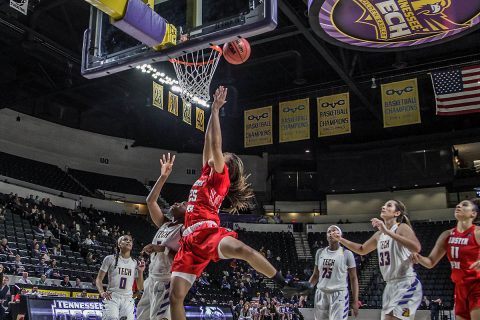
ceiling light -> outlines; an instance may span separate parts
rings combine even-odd
[[[304,153],[310,153],[310,150],[308,149],[304,151],[306,152]]]

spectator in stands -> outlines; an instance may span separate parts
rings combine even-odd
[[[47,271],[49,268],[48,264],[46,263],[45,258],[41,258],[39,263],[35,268],[35,272],[37,276],[40,275],[44,275]]]
[[[92,245],[97,246],[98,244],[98,242],[95,235],[93,235],[92,238]]]
[[[14,256],[15,254],[13,250],[8,246],[8,242],[7,238],[3,238],[0,244],[0,254],[5,254],[9,256]]]
[[[53,255],[56,256],[62,256],[62,245],[61,243],[57,243],[57,245],[53,247]]]
[[[259,251],[259,253],[263,255],[265,258],[266,256],[266,250],[264,246],[262,246]]]
[[[273,254],[272,254],[271,250],[267,249],[266,253],[266,257],[269,261],[270,260],[273,258]]]
[[[10,296],[9,277],[5,274],[2,278],[2,282],[0,286],[0,320],[4,320],[5,318],[5,314],[4,303],[9,300],[8,299],[9,294]]]
[[[62,282],[61,280],[60,286],[65,287],[72,287],[72,283],[71,285],[69,277],[68,275],[64,275]]]
[[[48,278],[53,279],[60,279],[61,277],[61,276],[57,263],[56,259],[52,259],[50,263],[50,268],[47,270],[46,274]]]
[[[22,262],[21,259],[20,255],[17,254],[15,257],[14,265],[15,271],[15,273],[19,275],[23,273],[25,271],[25,267],[24,267]]]
[[[283,221],[280,216],[280,214],[281,213],[277,212],[274,214],[274,218],[273,218],[275,223],[278,224],[282,224],[283,222]]]
[[[22,275],[23,276],[19,279],[17,281],[18,284],[32,284],[31,280],[27,277],[29,276],[28,272],[23,272]]]
[[[41,227],[41,223],[39,223],[37,224],[32,227],[32,231],[33,231],[35,236],[44,237],[44,233],[42,228]]]
[[[89,233],[86,238],[83,242],[83,245],[89,247],[93,245],[93,242]]]
[[[315,240],[313,246],[312,244],[312,249],[315,253],[320,247],[320,246],[317,240]]]
[[[75,281],[75,285],[73,287],[77,289],[85,289],[85,286],[81,283],[81,279],[77,277]]]
[[[44,234],[45,239],[46,238],[49,238],[54,237],[53,233],[50,231],[48,225],[46,224],[43,230]]]
[[[38,286],[33,285],[32,290],[29,294],[28,292],[27,295],[36,297],[40,297],[44,296],[38,291]]]
[[[86,290],[82,290],[81,295],[80,293],[80,298],[88,298],[88,295]]]
[[[229,290],[231,289],[231,285],[226,276],[224,276],[222,280],[221,289],[225,290]]]
[[[36,280],[35,284],[38,285],[47,286],[49,285],[49,281],[48,283],[47,278],[45,274],[42,274],[38,280]]]
[[[91,265],[97,262],[97,261],[92,252],[90,250],[87,254],[86,259],[86,263],[89,265]]]
[[[253,318],[252,313],[249,302],[245,302],[243,305],[241,310],[240,311],[239,318],[237,319],[242,320],[252,320]]]
[[[45,238],[44,237],[41,241],[40,246],[40,254],[47,254],[48,252],[48,250]]]
[[[437,298],[430,301],[431,320],[437,320],[441,319],[439,318],[440,310],[442,305],[442,301],[438,296]]]
[[[258,223],[265,224],[269,223],[268,222],[267,217],[265,216],[261,216],[258,221]]]

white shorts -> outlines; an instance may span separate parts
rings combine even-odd
[[[386,286],[383,293],[381,319],[383,320],[387,314],[391,314],[395,317],[402,320],[414,320],[416,311],[421,304],[423,293],[422,286],[419,280],[413,276],[409,278],[395,280],[387,282]]]
[[[112,300],[103,300],[104,304],[104,309],[102,313],[102,320],[133,320],[134,318],[135,306],[133,297],[121,295],[120,294],[112,293]]]
[[[170,320],[169,296],[170,280],[163,281],[150,277],[144,281],[144,292],[137,306],[137,320],[163,320],[165,319]]]
[[[317,289],[315,295],[315,301],[314,312],[315,320],[343,320],[348,318],[350,308],[349,301],[349,295],[348,290],[335,291],[331,292],[326,292]]]

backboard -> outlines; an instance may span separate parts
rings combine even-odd
[[[193,52],[207,47],[211,44],[219,45],[239,37],[249,37],[273,30],[277,24],[277,0],[154,0],[154,11],[175,27],[177,31],[177,44],[160,49],[155,50],[128,35],[113,25],[110,16],[92,6],[89,29],[85,30],[82,57],[82,75],[88,78],[100,77],[126,70],[142,64],[149,64],[170,59],[189,52]]]

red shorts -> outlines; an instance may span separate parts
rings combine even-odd
[[[180,240],[180,248],[174,259],[172,267],[172,272],[179,272],[198,276],[199,277],[210,261],[218,261],[221,259],[218,255],[218,245],[222,239],[228,236],[236,238],[238,237],[237,233],[228,229],[221,227],[202,226],[190,234]]]
[[[470,320],[470,312],[476,308],[480,308],[480,281],[471,281],[473,282],[468,282],[456,284],[455,289],[455,314],[465,319]]]

